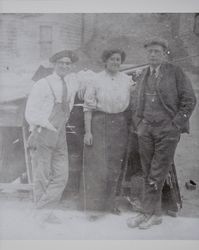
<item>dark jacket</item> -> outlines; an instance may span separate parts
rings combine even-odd
[[[193,89],[189,80],[181,68],[175,65],[168,63],[163,63],[160,67],[158,76],[156,88],[157,94],[163,106],[170,116],[173,123],[179,128],[182,133],[189,132],[189,119],[193,111],[196,104],[196,98]],[[149,67],[143,70],[141,77],[137,84],[135,91],[132,96],[132,102],[133,120],[135,127],[136,127],[143,117],[144,105],[145,105],[144,94],[147,78],[150,71]]]

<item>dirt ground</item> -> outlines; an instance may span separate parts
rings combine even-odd
[[[96,221],[88,221],[88,213],[87,213],[74,209],[75,206],[74,199],[66,201],[61,204],[60,208],[55,210],[54,212],[59,219],[61,219],[62,224],[52,224],[46,223],[42,224],[35,213],[32,202],[26,199],[20,200],[12,199],[1,199],[0,206],[0,240],[144,240],[142,239],[151,240],[198,240],[198,234],[199,218],[191,216],[184,216],[180,213],[178,217],[172,217],[165,215],[163,217],[163,222],[160,226],[155,226],[147,230],[141,230],[137,228],[131,229],[127,227],[126,222],[128,218],[136,216],[136,213],[131,211],[124,206],[122,207],[122,214],[118,216],[118,215],[107,214]],[[49,212],[45,209],[45,213]],[[192,207],[194,211],[194,206],[192,206]]]
[[[60,207],[53,212],[61,219],[62,223],[57,225],[48,223],[41,225],[35,216],[35,212],[31,198],[20,194],[8,194],[0,195],[0,240],[89,240],[140,240],[144,239],[165,240],[198,240],[199,216],[199,153],[199,111],[197,106],[191,118],[191,133],[182,135],[181,139],[178,146],[175,159],[176,168],[183,202],[183,208],[179,212],[177,217],[171,217],[167,215],[163,215],[163,222],[160,226],[155,226],[147,230],[131,229],[127,227],[126,222],[127,218],[135,216],[137,214],[131,211],[129,207],[125,204],[121,205],[122,214],[118,216],[109,214],[94,222],[89,221],[85,212],[77,210],[77,197],[69,197],[61,203]],[[190,180],[194,180],[197,186],[195,190],[190,191],[185,188],[185,183]],[[197,87],[198,76],[194,80]],[[197,90],[197,98],[199,95],[199,91]]]
[[[126,204],[121,202],[122,215],[116,215],[108,214],[96,221],[88,221],[88,213],[77,210],[77,201],[78,197],[67,197],[54,212],[61,220],[62,224],[52,224],[46,223],[42,225],[35,214],[33,203],[30,196],[22,194],[24,193],[0,195],[0,240],[198,240],[199,214],[199,191],[198,186],[199,182],[198,159],[198,142],[199,134],[195,129],[193,134],[187,135],[183,135],[176,154],[176,163],[183,202],[183,207],[176,217],[171,217],[167,215],[163,215],[163,222],[160,226],[155,226],[147,230],[131,229],[127,227],[126,222],[128,218],[136,215]],[[190,179],[194,180],[197,184],[197,189],[192,191],[185,189],[184,183]],[[193,118],[195,121],[195,114]]]
[[[120,216],[108,214],[93,223],[87,219],[87,214],[78,210],[76,205],[78,197],[69,197],[61,203],[60,207],[54,213],[61,219],[62,223],[56,225],[47,223],[43,225],[35,218],[33,203],[30,196],[24,198],[24,195],[17,194],[17,198],[11,198],[12,195],[0,196],[0,240],[144,240],[198,240],[199,214],[199,173],[198,166],[199,132],[197,129],[196,122],[198,125],[198,115],[196,110],[192,119],[192,132],[188,135],[182,135],[176,154],[176,166],[183,203],[183,207],[179,212],[177,217],[172,217],[164,215],[162,224],[151,228],[145,231],[137,229],[131,229],[127,227],[126,222],[127,219],[136,215],[136,213],[131,211],[129,207],[124,204],[121,205],[122,214]],[[185,188],[185,182],[191,179],[197,183],[197,189],[190,191]]]
[[[199,214],[199,191],[198,187],[199,183],[198,157],[199,147],[198,114],[198,110],[195,110],[191,122],[191,133],[188,135],[183,135],[177,149],[175,161],[183,203],[183,207],[179,212],[177,217],[173,217],[166,215],[163,216],[163,222],[160,226],[155,226],[147,230],[131,229],[127,227],[126,222],[128,218],[136,216],[135,212],[131,211],[130,207],[123,201],[121,204],[122,215],[116,215],[108,214],[96,221],[88,221],[88,214],[77,209],[77,204],[78,196],[71,196],[62,201],[60,205],[54,212],[61,220],[62,224],[48,224],[50,223],[41,224],[36,215],[31,197],[31,195],[28,196],[23,193],[0,195],[0,240],[198,240]],[[185,182],[191,179],[197,183],[197,189],[190,191],[185,188]],[[46,210],[45,213],[50,212]]]

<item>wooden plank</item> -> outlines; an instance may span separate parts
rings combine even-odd
[[[23,126],[22,129],[23,140],[24,148],[25,158],[26,164],[26,168],[28,180],[28,183],[32,183],[33,181],[32,170],[32,166],[29,152],[27,148],[27,141],[28,135],[27,130],[25,126]]]
[[[0,189],[1,191],[14,190],[21,190],[32,191],[33,189],[33,185],[31,184],[23,184],[19,183],[15,184],[5,183],[0,183]]]

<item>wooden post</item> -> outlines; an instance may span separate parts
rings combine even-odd
[[[32,183],[33,182],[32,171],[32,167],[31,162],[30,155],[27,149],[27,136],[28,138],[26,128],[23,124],[22,129],[23,142],[24,148],[25,157],[26,167],[27,175],[28,179],[28,183]]]

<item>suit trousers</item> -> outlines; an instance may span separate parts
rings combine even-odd
[[[34,198],[37,208],[50,207],[54,207],[60,200],[63,192],[67,183],[68,177],[69,168],[68,159],[68,152],[66,138],[65,126],[63,126],[58,135],[57,140],[55,147],[48,146],[43,140],[38,140],[36,150],[32,151],[33,179],[33,186]]]
[[[161,201],[162,191],[164,183],[172,164],[174,160],[174,156],[176,148],[180,138],[180,131],[174,126],[170,120],[166,119],[161,123],[159,123],[159,126],[153,126],[148,122],[142,120],[137,129],[140,155],[143,173],[144,183],[143,198],[142,203],[143,213],[152,215],[153,214],[159,216],[161,215]]]

